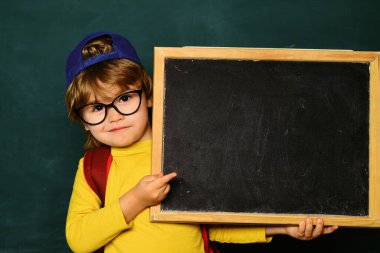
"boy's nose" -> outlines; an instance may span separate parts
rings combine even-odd
[[[111,107],[109,109],[108,107],[107,117],[109,122],[115,122],[120,120],[123,119],[124,116],[118,112],[117,112],[115,108]]]

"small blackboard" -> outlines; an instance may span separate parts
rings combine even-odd
[[[374,202],[372,198],[374,186],[370,176],[379,169],[373,168],[376,158],[371,156],[371,139],[380,137],[371,135],[371,126],[374,121],[371,108],[379,103],[378,96],[374,99],[373,86],[379,86],[377,54],[372,53],[370,60],[363,60],[369,53],[362,55],[357,52],[346,51],[339,58],[330,51],[304,51],[302,56],[297,56],[298,50],[281,50],[283,54],[293,59],[276,59],[276,52],[272,52],[272,59],[263,59],[253,56],[244,59],[234,56],[239,49],[205,49],[192,57],[166,56],[154,64],[163,64],[161,80],[155,79],[154,102],[161,102],[154,105],[154,155],[158,147],[160,156],[155,169],[164,173],[177,172],[178,176],[171,183],[171,192],[156,210],[152,219],[168,221],[167,217],[172,217],[172,221],[254,223],[298,223],[300,216],[320,216],[332,224],[352,226],[372,226]],[[229,58],[215,57],[213,50],[222,50]],[[180,51],[194,51],[194,48],[181,48]],[[157,117],[161,117],[161,124],[155,125]],[[326,53],[331,55],[329,60],[325,60]],[[210,57],[205,57],[204,52],[209,52]],[[156,105],[163,111],[156,112]],[[177,215],[185,215],[184,221]],[[270,50],[259,50],[268,54]],[[248,53],[249,49],[240,49]]]

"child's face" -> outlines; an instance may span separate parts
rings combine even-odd
[[[92,125],[85,124],[85,129],[91,132],[92,136],[101,143],[114,147],[125,147],[139,141],[151,139],[151,128],[147,108],[151,106],[151,100],[147,100],[144,93],[141,96],[141,105],[136,113],[126,116],[119,113],[112,107],[108,108],[106,119],[101,124],[92,126]],[[122,91],[116,86],[103,85],[107,90],[107,98],[100,97],[96,102],[107,104],[112,102],[114,98],[126,92],[137,89],[134,86]],[[92,93],[89,103],[94,102],[95,97]]]

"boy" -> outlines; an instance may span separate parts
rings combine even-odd
[[[106,32],[97,32],[86,36],[69,55],[66,66],[67,85],[66,102],[70,119],[81,122],[88,136],[85,148],[91,148],[106,145],[111,146],[112,162],[110,166],[104,204],[92,190],[86,180],[83,169],[83,158],[79,163],[69,207],[66,226],[66,237],[71,249],[76,252],[91,252],[103,247],[105,252],[169,252],[200,253],[205,251],[199,224],[177,224],[149,223],[148,207],[160,203],[166,196],[170,189],[169,181],[177,175],[173,173],[166,175],[149,175],[151,171],[151,127],[148,109],[152,106],[152,81],[145,71],[135,50],[126,38],[119,35]],[[308,218],[297,226],[285,227],[258,227],[214,226],[209,229],[210,240],[235,243],[262,242],[269,242],[274,234],[287,234],[298,239],[307,240],[335,231],[337,227],[324,227],[322,218],[318,220],[314,228],[312,219]]]

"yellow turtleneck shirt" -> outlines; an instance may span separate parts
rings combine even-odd
[[[123,252],[142,253],[148,253],[152,252],[159,253],[204,253],[204,246],[200,226],[196,224],[180,224],[150,223],[149,218],[149,208],[145,209],[131,222],[127,224],[124,219],[119,203],[119,198],[133,187],[146,175],[151,174],[151,140],[138,142],[125,148],[112,148],[111,152],[113,159],[108,178],[104,208],[100,208],[101,201],[88,185],[84,176],[83,167],[83,158],[80,160],[74,184],[67,217],[66,228],[66,236],[69,245],[74,252],[91,252],[105,245],[105,253]],[[239,243],[264,242],[271,240],[265,236],[265,228],[253,227],[213,226],[209,230],[210,240],[222,242]]]

